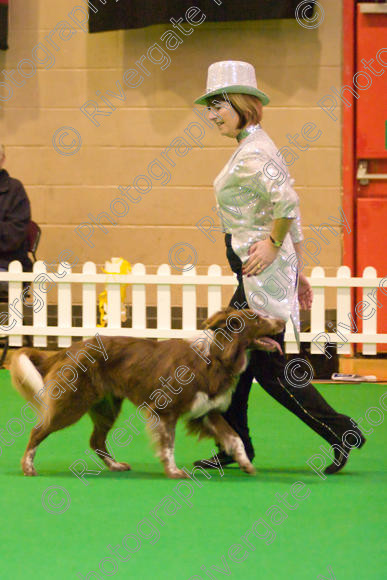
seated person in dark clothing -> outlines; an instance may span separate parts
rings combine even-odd
[[[32,263],[28,255],[27,227],[31,218],[30,203],[22,183],[18,180],[9,176],[8,172],[3,167],[5,160],[5,154],[4,147],[0,144],[0,271],[8,271],[8,264],[14,260],[21,261],[24,271],[32,271]],[[0,295],[7,294],[8,283],[0,282]]]

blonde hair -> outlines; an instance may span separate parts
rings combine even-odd
[[[237,128],[241,129],[249,125],[255,125],[261,122],[263,115],[263,103],[257,96],[238,93],[223,93],[209,99],[208,105],[217,103],[221,100],[226,102],[228,101],[239,116],[239,122]]]

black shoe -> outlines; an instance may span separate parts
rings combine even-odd
[[[354,430],[357,432],[361,439],[360,445],[356,447],[352,448],[348,448],[343,445],[344,450],[347,452],[345,456],[339,449],[334,449],[335,462],[334,462],[325,469],[324,472],[327,475],[335,474],[343,469],[347,462],[349,457],[350,451],[355,448],[360,449],[366,443],[366,439],[360,430],[355,428]]]
[[[221,467],[226,467],[236,462],[234,458],[223,451],[219,451],[219,453],[206,460],[199,460],[194,462],[193,465],[201,467],[205,469],[217,469],[220,463]],[[251,462],[254,458],[254,452],[247,455]]]

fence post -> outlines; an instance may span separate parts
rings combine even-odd
[[[348,316],[351,312],[351,287],[340,287],[340,280],[351,278],[351,271],[349,267],[345,266],[340,266],[337,271],[337,284],[336,317],[336,327],[340,333],[345,336],[350,334],[349,330],[339,326],[340,321],[347,326],[349,320]],[[337,351],[339,355],[350,355],[352,352],[352,346],[349,340],[346,344],[337,335],[338,341]]]
[[[12,329],[22,329],[23,325],[23,314],[22,291],[23,282],[10,282],[9,284],[8,295],[9,305],[16,303],[13,307],[15,311],[11,311],[9,307],[10,315],[8,322],[12,324],[14,320],[16,323]],[[12,334],[9,335],[9,346],[15,346],[19,347],[23,345],[23,338],[22,333],[20,335]],[[14,261],[9,264],[8,271],[11,273],[19,273],[23,272],[21,263],[17,261]]]
[[[207,316],[209,317],[216,312],[221,309],[222,305],[222,291],[221,286],[219,280],[219,284],[215,285],[208,285],[208,311]],[[222,268],[218,265],[213,264],[209,266],[208,271],[208,276],[221,277],[222,273]]]
[[[363,293],[362,300],[371,306],[369,312],[365,312],[369,308],[364,309],[362,320],[362,332],[366,335],[377,335],[377,325],[378,307],[372,304],[367,298],[367,294],[373,290],[373,286],[365,286],[363,289]],[[363,343],[362,352],[363,355],[377,355],[377,343]],[[369,266],[364,269],[363,274],[363,280],[366,281],[370,278],[377,278],[377,273],[375,268]]]
[[[33,264],[33,272],[36,274],[35,279],[40,274],[45,274],[44,279],[48,280],[48,282],[44,282],[43,280],[33,284],[33,292],[43,300],[43,307],[37,311],[33,310],[33,326],[36,328],[41,328],[46,329],[48,325],[48,319],[47,315],[48,311],[48,293],[50,290],[50,286],[47,290],[47,284],[50,284],[50,278],[54,283],[55,279],[54,276],[48,274],[46,266],[43,261],[39,260]],[[38,348],[43,347],[47,347],[47,335],[33,335],[33,346]]]
[[[133,266],[131,273],[133,277],[132,296],[132,329],[146,329],[146,293],[145,284],[136,284],[135,279],[136,275],[142,276],[146,275],[146,269],[144,265],[140,263],[138,263]]]
[[[182,296],[182,324],[183,330],[197,330],[196,293],[196,285],[187,283],[188,282],[183,281]],[[196,269],[194,266],[193,268],[183,271],[182,275],[183,279],[191,277],[196,275]]]
[[[82,284],[82,324],[83,328],[96,328],[97,323],[96,312],[97,305],[96,298],[96,282],[86,282]],[[94,262],[89,261],[84,264],[82,270],[86,280],[88,275],[96,275],[96,266]],[[89,336],[83,336],[83,340],[89,338]]]
[[[171,320],[172,316],[171,307],[171,288],[170,284],[159,284],[157,287],[157,329],[164,330],[171,330]],[[171,275],[171,270],[170,266],[166,264],[159,265],[157,272],[157,276],[162,277]]]
[[[321,333],[325,333],[325,290],[324,286],[319,286],[317,287],[313,287],[314,298],[311,313],[311,341]],[[311,275],[311,279],[316,278],[325,278],[325,272],[323,268],[319,266],[313,268]],[[320,343],[321,349],[313,342],[311,342],[311,354],[320,354],[325,345],[325,341]]]
[[[120,274],[108,274],[109,279],[114,279],[115,283],[106,283],[107,299],[107,327],[110,328],[117,329],[121,328],[121,284],[117,283],[120,277]]]
[[[58,323],[58,330],[63,329],[72,329],[72,294],[71,283],[58,281],[57,283],[58,287],[58,309],[57,313]],[[71,336],[58,336],[58,347],[67,347],[71,346],[72,338]],[[71,276],[72,271],[68,262],[65,266],[68,272],[66,278]],[[58,264],[58,273],[60,268],[61,264]]]

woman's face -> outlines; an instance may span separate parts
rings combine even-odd
[[[235,138],[241,130],[238,126],[239,122],[239,117],[237,113],[228,102],[220,100],[215,101],[208,106],[208,119],[218,127],[220,134],[228,137]]]

